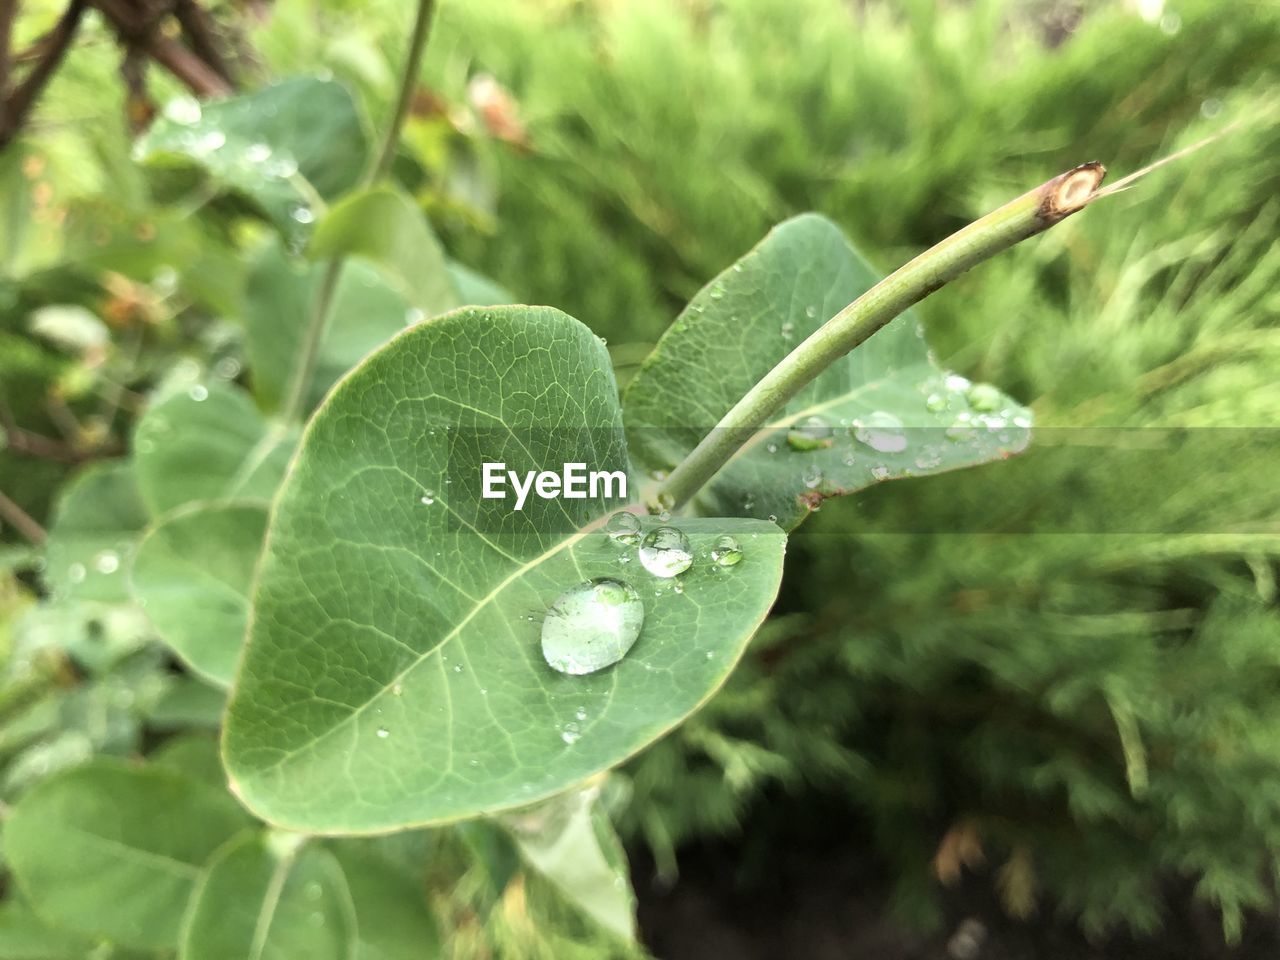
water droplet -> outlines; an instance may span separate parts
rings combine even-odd
[[[587,717],[587,712],[584,707],[578,707],[575,712],[575,716],[577,720],[581,721],[585,721]]]
[[[189,398],[196,402],[202,402],[208,398],[208,390],[204,385],[196,384],[189,388],[188,393]]]
[[[805,487],[809,489],[815,489],[823,482],[824,476],[821,468],[815,464],[806,468],[802,475],[802,481]]]
[[[252,163],[263,163],[271,157],[272,153],[271,148],[267,145],[263,143],[253,143],[248,146],[245,151],[245,157]]]
[[[459,674],[463,672],[463,667],[460,665],[456,665],[453,667],[453,671],[455,674]]]
[[[989,412],[998,410],[1003,406],[1004,398],[997,388],[989,384],[981,383],[971,385],[967,392],[967,398],[970,405],[973,409],[983,412]]]
[[[605,525],[605,532],[615,542],[628,545],[637,543],[640,539],[641,525],[638,517],[630,512],[622,511],[611,516]]]
[[[379,727],[376,731],[376,736],[381,739],[385,739],[389,737],[390,732],[387,728],[383,727]]]
[[[1181,16],[1176,13],[1170,12],[1162,16],[1159,22],[1159,27],[1162,32],[1171,37],[1180,31],[1182,24]]]
[[[810,305],[805,307],[805,313],[806,317],[813,319],[817,317],[818,313],[817,307],[813,305]]]
[[[201,135],[195,146],[198,151],[205,152],[212,152],[217,150],[226,144],[226,136],[220,131],[212,130]]]
[[[420,499],[420,502],[424,505],[432,505],[435,501],[435,492],[428,489]]]
[[[881,465],[877,465],[871,469],[872,478],[878,481],[882,481],[888,478],[891,472],[887,466]]]
[[[866,416],[855,420],[854,436],[860,442],[881,453],[894,453],[903,451],[907,446],[907,438],[904,432],[902,421],[894,415],[881,411],[874,411]]]
[[[75,584],[82,583],[85,579],[87,571],[84,565],[77,562],[70,565],[67,576],[70,583]]]
[[[164,115],[173,122],[185,125],[191,125],[199,122],[202,116],[200,104],[193,98],[184,96],[175,98],[167,103],[164,109]]]
[[[394,696],[401,696],[403,692],[403,685],[397,681],[392,687],[391,691]]]
[[[742,560],[742,551],[738,541],[733,536],[725,535],[720,537],[715,541],[711,553],[712,560],[721,567],[731,567],[737,565]]]
[[[559,672],[575,675],[592,673],[618,662],[623,658],[638,638],[644,617],[644,607],[637,592],[629,583],[609,578],[600,578],[569,588],[549,607],[542,626],[541,641],[543,655],[550,666]]]
[[[307,206],[299,205],[291,211],[290,216],[297,222],[301,224],[311,224],[314,220],[314,214]]]
[[[794,331],[794,324],[789,321],[782,324],[780,331],[781,335],[785,340],[789,340],[793,337]]]
[[[560,736],[562,740],[567,744],[571,745],[581,738],[581,731],[576,723],[568,723],[562,728]]]
[[[928,395],[925,402],[926,409],[932,412],[939,412],[945,410],[948,404],[946,396],[940,393],[935,392]]]
[[[819,416],[810,416],[796,423],[788,430],[786,439],[788,444],[793,450],[802,451],[809,451],[828,447],[832,445],[833,439],[833,431],[831,425],[823,418]]]
[[[306,885],[304,889],[304,895],[307,900],[314,901],[321,899],[323,891],[321,885],[316,882],[311,882]]]
[[[971,387],[971,381],[967,378],[957,374],[949,374],[944,381],[944,385],[948,391],[960,393],[965,392]]]
[[[663,578],[675,577],[688,569],[692,565],[693,557],[688,539],[681,531],[674,527],[664,526],[651,531],[644,539],[639,551],[639,558],[642,564],[651,574]]]
[[[120,561],[118,555],[112,551],[103,551],[97,555],[94,564],[96,570],[103,574],[111,574],[118,570],[120,565]]]
[[[241,366],[240,361],[233,357],[224,357],[215,363],[215,374],[222,379],[229,380],[233,379],[240,374]]]
[[[768,453],[773,454],[778,452],[779,448],[778,444],[774,442],[770,442],[766,445],[766,449]]]

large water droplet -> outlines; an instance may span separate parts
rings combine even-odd
[[[120,565],[120,560],[118,555],[113,551],[103,551],[96,556],[94,564],[96,570],[100,573],[109,575],[117,571]]]
[[[628,545],[637,543],[640,539],[641,525],[637,515],[624,511],[613,515],[605,524],[605,532],[613,541]]]
[[[686,571],[692,564],[693,556],[688,538],[677,528],[664,526],[651,531],[644,539],[639,551],[639,557],[642,564],[651,574],[664,578],[674,577]]]
[[[878,452],[887,453],[903,452],[907,445],[907,438],[904,432],[902,421],[894,415],[881,411],[875,411],[855,421],[854,437],[860,442],[865,444]]]
[[[819,416],[810,416],[794,424],[787,432],[787,443],[793,449],[799,451],[809,451],[831,446],[833,439],[833,431],[831,425],[823,418]]]
[[[1004,398],[997,388],[989,384],[979,383],[971,386],[967,392],[967,398],[970,405],[973,409],[982,412],[991,412],[999,410],[1004,404]]]
[[[543,655],[550,666],[559,672],[575,675],[589,674],[620,661],[636,641],[643,623],[644,607],[636,590],[625,582],[608,578],[600,578],[576,586],[563,593],[549,608],[543,624],[541,638]]]
[[[725,535],[716,539],[711,552],[711,558],[716,564],[722,567],[731,567],[737,565],[742,560],[742,551],[738,541],[733,536]]]

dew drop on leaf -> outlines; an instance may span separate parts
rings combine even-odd
[[[644,618],[644,608],[639,595],[630,584],[612,578],[599,578],[575,586],[563,593],[549,608],[542,625],[541,642],[543,655],[549,665],[561,673],[580,675],[592,673],[620,661],[637,640]]]
[[[982,412],[991,412],[999,410],[1003,404],[1003,397],[998,389],[989,384],[980,383],[972,385],[967,392],[967,398],[970,405],[973,409]]]
[[[674,577],[686,571],[692,565],[693,555],[688,538],[676,527],[664,526],[651,531],[644,539],[639,551],[639,558],[645,569],[655,576],[663,578]]]
[[[114,551],[103,551],[96,556],[94,564],[96,570],[100,573],[109,575],[119,569],[120,562],[119,557]]]
[[[793,450],[802,451],[809,451],[831,446],[833,439],[833,430],[829,422],[819,416],[810,416],[794,424],[787,432],[787,443]]]
[[[384,739],[389,738],[390,732],[386,727],[381,727],[376,730],[376,734],[378,738]]]
[[[731,567],[737,565],[742,560],[742,550],[737,540],[733,536],[725,535],[716,539],[711,552],[711,558],[716,564],[722,567]]]
[[[901,420],[889,413],[881,411],[874,411],[865,417],[855,420],[854,435],[858,441],[881,453],[894,453],[903,451],[907,446],[907,439]]]
[[[612,515],[605,525],[605,532],[615,542],[628,545],[637,543],[640,539],[641,525],[637,516],[631,513],[624,511]]]

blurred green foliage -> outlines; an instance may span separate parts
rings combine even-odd
[[[1119,175],[1242,118],[1229,136],[947,287],[921,307],[932,345],[946,363],[1034,405],[1042,439],[1026,456],[972,473],[894,483],[827,505],[794,542],[782,605],[729,685],[699,716],[625,769],[632,796],[617,808],[625,836],[648,843],[668,873],[689,839],[734,833],[763,798],[837,796],[875,825],[875,840],[898,874],[897,906],[917,922],[937,917],[940,885],[965,867],[988,872],[1013,913],[1057,906],[1091,929],[1160,927],[1163,877],[1191,877],[1237,936],[1248,908],[1272,908],[1280,833],[1280,613],[1276,609],[1277,493],[1273,427],[1280,413],[1279,127],[1272,112],[1280,66],[1280,10],[1266,4],[1170,3],[1148,20],[1124,3],[712,0],[445,0],[396,173],[431,219],[446,252],[530,302],[560,306],[607,338],[623,378],[689,297],[785,216],[812,208],[832,218],[886,269],[1017,192],[1083,160],[1100,159]],[[269,228],[244,197],[199,187],[134,157],[103,31],[69,56],[23,141],[0,155],[0,401],[7,444],[0,452],[0,490],[40,523],[82,463],[123,453],[150,389],[199,377],[242,382],[249,294]],[[0,639],[15,649],[0,700],[1,795],[10,803],[54,771],[97,755],[148,752],[175,729],[209,726],[220,697],[168,669],[139,610],[85,595],[39,609],[32,559],[6,524]],[[433,891],[458,955],[600,955],[579,918],[529,925],[564,911],[535,874],[512,884],[515,854],[505,836],[480,826],[430,837]],[[352,89],[366,126],[387,114],[404,29],[402,3],[278,0],[265,20],[246,24],[251,79],[326,72]],[[38,36],[56,6],[33,3],[18,39]],[[35,922],[16,899],[1,923],[36,937]],[[766,849],[772,837],[752,831],[742,844]],[[157,77],[158,99],[179,92]]]

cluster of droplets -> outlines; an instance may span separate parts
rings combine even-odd
[[[613,577],[602,577],[583,582],[563,592],[548,609],[542,625],[541,644],[544,657],[553,670],[572,675],[591,674],[620,661],[636,642],[644,622],[645,610],[639,592],[628,581]],[[620,564],[631,563],[631,551],[645,571],[660,581],[672,582],[674,593],[684,592],[678,578],[692,567],[696,556],[687,535],[675,526],[664,524],[645,532],[638,516],[625,511],[613,515],[604,526],[604,536],[624,550],[617,558]],[[714,567],[727,569],[739,565],[744,554],[736,538],[727,535],[716,538],[707,556]]]
[[[913,467],[928,472],[944,464],[948,445],[996,441],[1002,454],[1021,450],[1029,440],[1030,417],[1025,409],[1015,406],[997,388],[953,374],[926,381],[918,385],[930,426],[919,431],[921,437],[910,463],[904,463],[898,458],[913,446],[904,419],[885,410],[873,410],[837,425],[820,415],[808,415],[794,422],[785,432],[786,448],[804,454],[836,447],[842,464],[852,468],[865,456],[872,479],[883,480],[895,475],[909,475]],[[818,490],[827,479],[818,460],[805,463],[799,478],[807,489]],[[779,453],[780,443],[770,440],[764,446],[769,455]],[[937,443],[928,442],[929,427],[938,432]],[[853,445],[841,441],[851,436]]]

